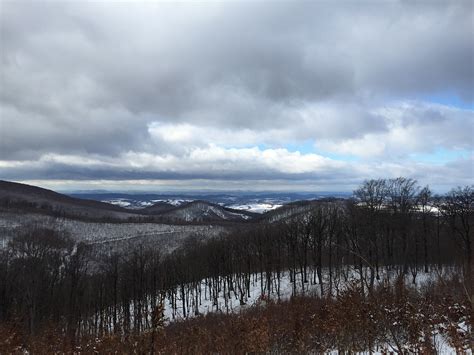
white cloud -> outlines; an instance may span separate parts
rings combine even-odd
[[[426,2],[386,2],[375,4],[308,2],[249,3],[215,2],[201,4],[179,3],[88,3],[30,2],[5,2],[0,11],[0,39],[2,43],[0,77],[0,177],[19,178],[31,174],[39,178],[115,179],[150,178],[154,173],[159,179],[209,177],[216,179],[289,178],[337,179],[363,178],[380,174],[418,174],[420,162],[413,158],[418,153],[432,153],[438,149],[466,152],[473,150],[473,111],[415,100],[447,93],[460,102],[472,103],[474,88],[472,38],[474,14],[470,1]],[[460,160],[448,168],[453,184],[463,181],[470,173]],[[294,153],[287,147],[299,147],[309,142],[316,147],[315,152]],[[359,159],[357,163],[327,158],[335,154],[352,155]],[[422,168],[428,178],[437,174],[424,164]]]
[[[379,132],[367,133],[361,137],[338,140],[320,140],[316,145],[319,149],[342,154],[349,154],[364,158],[381,158],[387,160],[403,158],[415,153],[432,153],[439,149],[472,151],[474,147],[474,114],[473,110],[467,110],[423,102],[399,102],[379,108],[374,108],[371,112],[385,122],[387,129]]]
[[[209,173],[217,178],[228,173],[239,174],[266,174],[266,172],[274,172],[284,174],[290,174],[314,173],[342,167],[346,164],[315,154],[302,154],[298,152],[290,152],[285,149],[260,149],[256,147],[248,148],[223,148],[212,144],[204,148],[194,148],[187,154],[179,157],[170,155],[163,156],[146,153],[127,152],[120,160],[124,167],[128,166],[159,171],[168,171],[191,174],[204,174]]]

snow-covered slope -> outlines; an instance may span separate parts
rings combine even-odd
[[[228,231],[225,227],[210,224],[190,225],[182,224],[178,225],[158,223],[115,223],[84,221],[66,218],[58,218],[42,214],[28,213],[23,214],[3,212],[0,211],[0,250],[6,246],[11,238],[18,234],[22,230],[34,226],[39,226],[54,229],[70,236],[74,241],[89,244],[99,248],[105,247],[109,250],[116,249],[123,249],[132,250],[139,245],[158,249],[164,253],[168,253],[181,246],[184,241],[191,236],[202,239],[217,237]]]
[[[261,220],[271,223],[279,222],[294,218],[295,217],[304,215],[308,214],[312,211],[319,206],[330,204],[339,204],[343,203],[343,199],[332,198],[330,199],[310,200],[306,201],[300,201],[292,202],[270,211],[262,215]]]
[[[253,214],[245,211],[240,211],[234,210],[204,201],[193,201],[177,207],[165,213],[161,214],[161,216],[172,221],[195,222],[227,221],[244,221],[250,219],[254,216]]]

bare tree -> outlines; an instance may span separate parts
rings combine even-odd
[[[474,214],[474,186],[466,186],[462,188],[459,187],[449,192],[446,197],[444,202],[441,206],[441,211],[448,222],[455,236],[457,236],[461,243],[465,257],[464,268],[466,284],[466,289],[470,298],[471,306],[474,310],[474,299],[473,274],[474,268],[473,261],[472,238],[472,226]]]
[[[422,188],[418,195],[418,202],[420,206],[422,219],[422,228],[423,250],[423,255],[424,271],[428,273],[428,240],[429,228],[428,219],[432,212],[432,206],[430,205],[432,197],[432,193],[429,187],[425,186],[426,187]]]

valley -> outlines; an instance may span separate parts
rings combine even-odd
[[[255,349],[244,331],[236,336],[247,350],[275,348],[284,353],[290,345],[303,351],[331,352],[340,349],[361,349],[365,351],[410,351],[426,347],[436,352],[465,351],[469,350],[472,328],[470,290],[472,251],[466,246],[471,237],[473,189],[469,187],[455,189],[443,196],[434,196],[410,178],[366,180],[350,197],[334,196],[293,200],[290,195],[268,196],[213,197],[209,202],[201,196],[144,196],[125,197],[96,195],[94,201],[35,187],[6,181],[0,183],[0,291],[6,296],[0,304],[0,331],[21,344],[52,350],[51,345],[39,345],[45,331],[55,331],[62,340],[60,348],[69,353],[67,339],[74,339],[85,352],[91,345],[108,352],[126,345],[147,352],[149,342],[173,352],[206,352],[217,348],[217,339],[210,344],[202,340],[190,345],[171,334],[173,329],[189,337],[189,329],[196,323],[204,331],[211,331],[213,318],[231,328],[241,319],[256,316],[253,322],[263,329],[276,321],[278,313],[306,307],[314,313],[309,319],[305,313],[290,313],[292,323],[270,326],[292,334],[285,343],[271,336],[267,347]],[[17,312],[26,312],[18,325],[8,330],[5,326]],[[347,313],[355,317],[351,323],[371,332],[359,332],[358,328],[343,326]],[[223,333],[227,340],[219,348],[232,352],[231,334]],[[446,319],[439,310],[444,307],[457,310]],[[303,333],[292,331],[293,324],[306,323]],[[98,344],[91,340],[109,337],[111,343]],[[328,324],[337,324],[342,330],[336,334]],[[266,211],[250,208],[251,204],[270,208]],[[292,343],[305,333],[298,347]],[[318,332],[318,343],[313,343],[314,332]],[[124,200],[140,202],[125,204]]]

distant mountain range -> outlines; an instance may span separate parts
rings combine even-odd
[[[159,222],[182,223],[199,222],[203,223],[222,222],[244,222],[259,219],[276,219],[303,209],[314,201],[330,196],[347,198],[347,194],[341,194],[319,193],[315,194],[303,193],[265,193],[219,194],[200,195],[196,194],[132,194],[110,193],[76,193],[69,195],[61,194],[50,190],[23,184],[5,181],[0,181],[0,210],[37,212],[73,218],[79,218],[91,220],[146,220]]]
[[[289,203],[302,200],[317,200],[330,197],[343,198],[349,197],[350,193],[330,192],[307,193],[295,192],[263,192],[253,193],[249,192],[235,193],[195,194],[190,193],[174,194],[131,194],[129,193],[86,192],[82,193],[73,193],[68,195],[83,199],[88,199],[105,202],[129,209],[141,209],[145,207],[154,206],[160,207],[166,209],[168,205],[179,206],[186,203],[197,200],[210,202],[228,208],[258,213],[264,213],[280,207]]]

